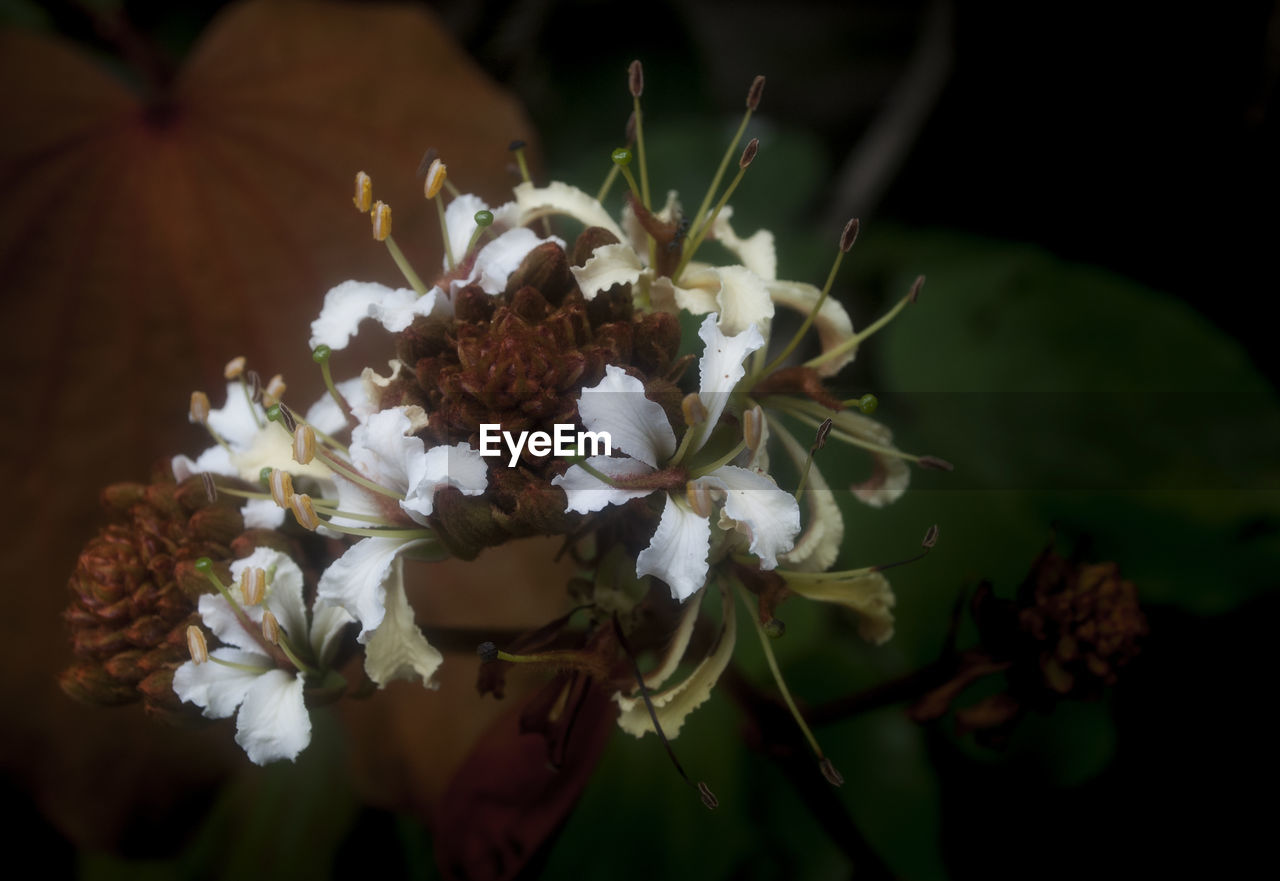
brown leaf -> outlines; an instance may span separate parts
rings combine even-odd
[[[0,627],[6,725],[0,738],[5,770],[28,782],[43,809],[80,842],[101,845],[117,840],[141,803],[166,804],[174,784],[209,779],[244,764],[224,730],[180,735],[130,712],[105,714],[72,704],[56,687],[55,674],[70,658],[58,615],[77,550],[99,521],[96,494],[108,482],[143,478],[157,457],[200,450],[206,442],[184,419],[189,390],[205,387],[219,400],[224,361],[241,353],[265,375],[285,371],[292,402],[305,407],[320,387],[307,353],[308,327],[327,288],[349,277],[403,283],[350,200],[354,173],[362,169],[374,177],[375,196],[396,205],[396,239],[427,278],[439,263],[439,236],[413,171],[425,146],[437,146],[461,188],[501,199],[508,184],[506,147],[513,137],[531,139],[521,111],[467,60],[423,9],[405,6],[257,1],[229,7],[210,27],[160,102],[146,104],[70,44],[36,33],[0,30],[0,179],[6,195],[0,214],[0,361],[7,379],[0,394],[6,429],[0,455],[9,498],[3,512],[7,548],[0,571],[11,598]],[[361,363],[353,358],[335,366],[340,379]]]

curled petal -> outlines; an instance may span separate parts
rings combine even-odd
[[[630,200],[624,204],[622,215],[622,226],[626,233],[625,241],[630,243],[632,249],[644,259],[648,255],[650,244],[649,235],[636,216]],[[669,190],[667,194],[667,201],[662,209],[653,214],[660,222],[669,223],[680,214],[680,204],[677,191]]]
[[[757,330],[769,328],[774,314],[774,305],[766,285],[754,272],[743,266],[726,266],[718,270],[721,287],[716,299],[720,319],[719,324],[721,331],[727,335],[737,335],[754,326]]]
[[[708,414],[707,427],[701,438],[702,443],[717,423],[728,401],[729,394],[745,374],[744,363],[746,357],[764,345],[764,340],[758,329],[753,325],[733,336],[726,336],[717,323],[718,316],[714,312],[705,318],[699,330],[699,335],[704,343],[704,351],[699,362],[700,376],[699,395]]]
[[[677,503],[670,495],[666,495],[664,509],[658,526],[649,545],[637,557],[636,576],[654,575],[667,583],[676,599],[683,601],[699,590],[707,579],[710,536],[710,521]]]
[[[346,625],[354,623],[355,619],[342,608],[317,599],[313,607],[310,637],[310,643],[314,656],[322,667],[327,667],[337,646],[337,639]]]
[[[739,238],[729,224],[734,211],[731,206],[724,206],[712,226],[711,234],[741,261],[744,266],[765,282],[776,280],[777,261],[773,233],[767,230],[761,229],[746,239]]]
[[[736,639],[736,617],[734,603],[722,590],[723,619],[720,636],[715,649],[682,681],[668,690],[650,695],[651,701],[664,733],[670,739],[674,739],[680,731],[687,716],[710,697],[712,689],[729,663]],[[619,725],[624,731],[637,737],[654,730],[651,718],[642,697],[630,697],[617,693],[613,697],[620,707]]]
[[[400,315],[398,310],[412,309],[419,298],[415,291],[408,289],[393,289],[378,283],[347,281],[336,286],[326,293],[320,316],[312,322],[309,346],[313,349],[322,344],[335,351],[344,349],[355,334],[361,321],[371,316],[375,307],[386,310],[391,314]],[[435,299],[428,294],[433,308]]]
[[[823,303],[814,321],[822,351],[827,351],[853,336],[853,325],[848,313],[838,301],[829,296]],[[816,287],[802,282],[767,282],[768,290],[774,302],[792,309],[807,316],[817,304],[821,293]],[[820,376],[832,376],[854,360],[856,348],[815,368]]]
[[[644,269],[640,259],[632,248],[624,244],[608,244],[596,248],[592,255],[582,267],[572,266],[571,271],[587,301],[594,299],[597,294],[619,284],[633,284],[638,280]]]
[[[406,407],[396,407],[371,414],[366,421],[353,429],[350,447],[351,462],[363,475],[372,481],[395,491],[405,492],[409,489],[411,463],[422,458],[425,453],[425,445],[421,439],[411,434],[413,426],[410,409]],[[421,408],[413,408],[420,414]]]
[[[437,446],[408,462],[408,491],[400,506],[417,522],[424,524],[433,511],[435,492],[445,487],[457,488],[463,495],[474,496],[482,494],[488,486],[487,466],[479,452],[464,442],[451,446]]]
[[[461,262],[477,226],[474,217],[479,210],[488,210],[488,205],[479,197],[473,194],[460,194],[449,203],[445,211],[445,220],[448,231],[451,252],[456,260]],[[442,269],[448,272],[447,256],[442,256]]]
[[[859,622],[859,635],[872,644],[881,645],[892,637],[894,630],[894,619],[892,611],[895,604],[895,598],[887,578],[880,571],[846,579],[807,578],[794,576],[787,578],[788,587],[795,593],[812,600],[839,604],[856,612]]]
[[[510,276],[533,249],[550,240],[563,247],[564,241],[554,236],[544,239],[528,228],[519,227],[507,231],[483,246],[478,253],[471,273],[468,278],[451,282],[451,290],[455,292],[468,284],[477,283],[487,293],[495,295],[503,292]]]
[[[398,559],[394,565],[395,572],[386,584],[385,617],[369,639],[366,646],[365,669],[370,679],[381,687],[394,680],[418,678],[424,686],[434,688],[433,676],[443,660],[441,653],[429,644],[414,621],[414,613],[408,602],[403,585],[402,564]]]
[[[623,232],[610,216],[608,211],[593,197],[579,189],[560,182],[553,182],[540,189],[525,181],[514,188],[515,200],[520,209],[520,225],[526,225],[537,217],[549,214],[563,214],[573,217],[588,227],[595,226],[605,228],[620,241],[625,241]]]
[[[808,523],[792,549],[780,558],[787,567],[800,571],[825,571],[833,565],[838,557],[844,533],[843,517],[832,492],[816,463],[810,469],[808,482],[803,495],[808,514]],[[808,453],[784,425],[777,424],[773,426],[782,442],[784,449],[798,469],[802,469]]]
[[[552,478],[552,484],[563,489],[567,498],[566,512],[571,511],[582,514],[598,511],[610,505],[620,505],[631,499],[642,498],[654,491],[650,489],[624,489],[606,485],[577,464],[569,468],[565,474]],[[645,463],[636,459],[599,456],[587,458],[587,464],[610,477],[634,477],[651,473],[652,469]]]
[[[226,718],[233,714],[240,705],[255,680],[271,667],[271,661],[261,654],[229,648],[219,648],[210,652],[210,657],[249,668],[231,667],[209,661],[199,664],[189,661],[175,669],[173,680],[174,691],[180,699],[203,708],[203,715],[209,718]]]
[[[750,541],[749,550],[760,558],[761,569],[772,569],[777,567],[777,555],[791,549],[800,530],[800,516],[798,504],[793,496],[779,488],[771,477],[746,469],[726,464],[703,478],[704,482],[724,492],[723,515],[728,524],[746,535]]]
[[[236,741],[255,764],[263,765],[269,762],[285,759],[292,761],[309,744],[311,736],[311,724],[303,699],[303,677],[275,669],[256,677],[248,689],[237,717]]]
[[[369,316],[381,323],[386,330],[393,333],[399,333],[408,328],[416,317],[449,314],[448,302],[440,288],[433,288],[420,296],[411,291],[396,291],[401,296],[389,297],[383,301],[374,303],[369,307]],[[401,294],[413,294],[412,299]]]
[[[651,305],[654,309],[674,313],[684,310],[696,316],[717,310],[717,295],[720,289],[719,273],[713,268],[702,264],[691,264],[681,276],[679,286],[666,276],[655,279],[650,286]]]
[[[362,625],[358,640],[367,643],[373,631],[381,625],[386,612],[387,591],[385,586],[397,556],[409,548],[420,543],[421,539],[383,538],[368,537],[361,540],[346,550],[340,558],[329,565],[320,578],[317,595],[320,600],[342,607]]]
[[[595,386],[582,391],[578,407],[581,420],[588,431],[609,433],[611,446],[654,468],[676,451],[676,439],[662,407],[645,397],[643,384],[617,366],[607,365],[604,378]]]
[[[894,452],[892,431],[881,423],[862,414],[849,410],[844,410],[832,416],[836,430],[848,436],[853,444],[861,442],[868,445],[873,459],[873,474],[866,482],[850,486],[854,495],[861,501],[873,507],[882,507],[895,501],[903,495],[910,481],[910,470],[906,461]]]

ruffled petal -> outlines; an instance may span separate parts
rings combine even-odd
[[[906,461],[895,453],[892,431],[885,425],[860,413],[846,410],[832,414],[835,430],[848,436],[854,445],[861,443],[868,444],[873,461],[873,472],[871,477],[862,483],[853,485],[849,488],[859,500],[873,507],[882,507],[895,501],[903,495],[910,481],[910,469]]]
[[[650,698],[664,734],[673,740],[679,733],[688,715],[710,697],[713,688],[730,661],[736,640],[736,617],[735,606],[730,597],[722,590],[723,617],[720,635],[715,649],[681,682],[666,691],[651,694]],[[642,697],[629,697],[616,692],[613,699],[620,705],[619,725],[624,731],[637,737],[654,730],[652,721]]]
[[[368,642],[370,636],[382,623],[386,610],[386,584],[397,556],[423,540],[413,539],[367,537],[352,546],[326,568],[319,581],[317,597],[328,603],[341,606],[361,624],[359,639],[362,643]]]
[[[526,181],[514,187],[515,200],[521,211],[519,223],[523,226],[540,216],[548,214],[563,214],[573,217],[587,227],[602,227],[612,233],[620,242],[625,240],[623,232],[610,216],[608,211],[593,197],[581,190],[561,182],[551,182],[546,187],[538,188]]]
[[[724,492],[723,512],[730,525],[749,537],[749,551],[759,556],[761,569],[772,569],[777,567],[777,555],[791,549],[800,530],[800,515],[798,503],[792,495],[779,488],[771,477],[731,465],[725,465],[703,478],[704,482]]]
[[[836,300],[829,296],[818,312],[813,325],[817,332],[822,351],[825,352],[853,336],[852,322],[845,308]],[[781,281],[777,282],[767,282],[767,288],[773,301],[805,315],[809,314],[820,298],[821,291],[812,285],[796,282]],[[832,376],[854,360],[857,347],[817,367],[816,370],[820,376]]]
[[[407,407],[395,407],[371,414],[366,421],[353,429],[349,450],[351,462],[361,474],[377,484],[402,493],[408,490],[410,479],[409,470],[411,462],[422,457],[426,451],[423,441],[410,433],[413,425]]]
[[[716,311],[720,283],[719,274],[714,268],[700,264],[691,264],[681,276],[681,285],[677,286],[670,278],[664,276],[653,280],[649,288],[651,304],[654,309],[674,313],[682,310],[698,315]]]
[[[262,765],[272,761],[287,759],[291,761],[309,744],[311,736],[311,723],[303,699],[303,677],[275,669],[257,677],[248,690],[237,717],[236,741],[255,764]]]
[[[642,498],[652,493],[651,489],[628,489],[612,487],[602,482],[578,465],[572,465],[564,475],[554,477],[551,482],[564,490],[567,498],[566,512],[572,511],[581,514],[585,514],[601,510],[609,505],[620,505],[632,499]],[[636,459],[599,456],[586,459],[589,466],[613,478],[626,477],[637,477],[654,471],[647,464]]]
[[[223,407],[210,411],[208,418],[208,425],[234,449],[240,449],[251,445],[259,434],[263,433],[264,426],[260,425],[259,420],[265,421],[260,410],[251,404],[245,390],[238,381],[227,383]]]
[[[590,432],[609,432],[611,447],[655,468],[676,451],[676,439],[662,406],[645,398],[643,383],[615,365],[607,365],[605,376],[596,386],[582,391],[578,407],[580,418]]]
[[[707,578],[710,535],[710,520],[676,503],[670,495],[666,495],[664,509],[658,526],[649,545],[637,557],[637,576],[653,575],[667,583],[676,599],[682,602],[702,587]]]
[[[893,608],[895,604],[895,597],[887,579],[880,571],[848,579],[787,577],[788,588],[794,593],[812,600],[839,604],[856,612],[859,622],[859,635],[872,644],[881,645],[892,637],[894,630]]]
[[[587,300],[593,300],[598,293],[605,291],[618,284],[633,284],[639,279],[644,268],[636,252],[630,247],[624,244],[607,244],[596,248],[592,255],[581,268],[573,265],[570,269],[580,289]]]
[[[714,239],[722,244],[741,261],[744,266],[765,282],[776,280],[777,260],[773,232],[763,229],[759,230],[747,239],[743,239],[737,236],[730,224],[733,213],[732,206],[724,206],[712,226],[711,234]]]
[[[810,467],[808,482],[802,495],[808,512],[808,522],[792,549],[779,558],[790,569],[801,571],[825,571],[833,565],[838,556],[844,533],[843,517],[834,496],[816,463]],[[803,468],[808,453],[783,425],[775,425],[776,431],[788,456],[798,468]]]
[[[726,336],[718,325],[718,316],[713,312],[705,318],[699,330],[699,337],[704,341],[704,350],[699,362],[700,376],[699,396],[708,414],[706,426],[694,450],[699,449],[716,425],[728,401],[730,393],[745,374],[744,359],[765,344],[760,332],[754,325],[733,336]]]
[[[392,333],[399,333],[408,328],[418,316],[429,317],[433,315],[447,315],[450,311],[443,291],[437,287],[433,288],[420,296],[412,291],[399,290],[394,292],[397,296],[390,296],[380,302],[373,303],[369,308],[369,316],[380,322],[385,329]],[[412,297],[402,296],[410,293]]]
[[[311,325],[311,335],[309,346],[313,349],[322,344],[335,351],[344,349],[357,332],[360,322],[369,317],[373,307],[391,308],[397,304],[405,306],[410,305],[419,298],[417,293],[408,289],[393,289],[378,283],[352,281],[342,282],[326,293],[320,316]]]
[[[408,464],[408,491],[400,506],[417,522],[424,524],[433,511],[435,492],[445,487],[453,487],[466,496],[481,495],[488,486],[487,465],[479,452],[464,442],[451,446],[437,446],[427,451],[425,455],[414,457]]]
[[[234,664],[244,665],[255,669],[240,669],[209,661],[199,664],[189,661],[179,666],[173,675],[173,689],[180,699],[203,708],[203,715],[208,718],[226,718],[233,714],[256,679],[273,666],[271,661],[261,654],[229,648],[217,648],[210,653],[211,657]]]
[[[403,586],[402,565],[397,559],[394,574],[386,584],[386,614],[381,624],[367,641],[365,656],[365,670],[370,679],[381,687],[394,680],[418,678],[425,687],[434,688],[433,676],[443,660],[441,653],[429,644],[415,623],[413,610],[408,602]]]
[[[307,423],[317,430],[332,435],[339,433],[348,427],[348,420],[331,395],[326,393],[315,402],[307,411],[304,417]],[[368,386],[362,378],[356,377],[336,384],[337,390],[355,414],[363,412],[367,415],[376,411],[369,399]]]
[[[174,456],[170,463],[175,480],[182,482],[194,475],[205,473],[234,477],[239,477],[238,469],[232,464],[229,451],[220,445],[216,445],[202,452],[195,461],[184,455]]]
[[[564,241],[556,236],[541,238],[529,228],[518,227],[503,233],[483,246],[478,253],[471,273],[467,278],[451,282],[451,289],[454,293],[469,284],[476,283],[487,293],[495,295],[504,291],[510,276],[533,249],[546,242],[553,242],[564,248]]]
[[[718,270],[721,287],[716,299],[720,317],[719,324],[721,331],[727,335],[737,335],[754,326],[763,336],[767,335],[774,313],[774,305],[766,285],[754,272],[743,266],[726,266]]]

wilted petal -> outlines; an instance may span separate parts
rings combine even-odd
[[[818,333],[821,348],[824,353],[853,336],[853,325],[848,313],[838,301],[828,295],[812,324]],[[781,281],[777,282],[767,282],[767,287],[774,302],[788,307],[807,316],[817,304],[821,293],[818,288],[805,283]],[[857,347],[815,368],[820,376],[832,376],[854,360]]]
[[[465,496],[481,495],[487,487],[487,466],[479,452],[464,442],[451,446],[437,446],[408,462],[408,491],[400,506],[417,522],[424,523],[433,512],[435,494],[440,488],[451,487],[458,489]]]
[[[734,604],[726,593],[722,591],[723,616],[721,633],[715,649],[692,672],[688,677],[670,689],[650,695],[664,735],[673,740],[679,733],[687,716],[710,697],[711,691],[730,661],[736,638],[736,616]],[[620,706],[619,726],[628,733],[638,737],[655,729],[642,697],[628,697],[618,693],[613,697]]]
[[[189,661],[178,667],[173,676],[174,691],[181,700],[203,707],[203,715],[209,718],[226,718],[233,714],[256,679],[273,665],[264,655],[230,648],[218,648],[210,652],[210,656],[234,664],[244,665],[254,669],[240,669],[209,661],[199,664]]]
[[[637,576],[653,575],[667,583],[676,599],[682,602],[702,587],[707,578],[710,535],[710,520],[680,505],[669,495],[665,495],[665,506],[658,526],[649,545],[637,557]]]
[[[322,344],[335,351],[344,349],[355,334],[361,321],[369,317],[374,306],[390,308],[396,305],[412,305],[418,298],[417,292],[407,289],[392,289],[382,284],[350,280],[336,286],[326,293],[320,316],[312,322],[309,346],[313,349]]]
[[[532,219],[547,214],[563,214],[573,217],[587,227],[595,226],[605,228],[620,241],[625,241],[624,233],[609,215],[608,211],[593,197],[579,189],[560,182],[552,182],[542,188],[535,187],[529,182],[518,184],[514,189],[515,200],[521,211],[520,224],[527,225]]]
[[[572,266],[571,271],[587,301],[594,299],[597,294],[619,284],[632,284],[638,280],[644,268],[636,252],[630,247],[624,244],[608,244],[596,248],[592,255],[582,267]]]
[[[699,362],[700,376],[699,395],[708,414],[707,427],[700,440],[704,443],[709,433],[715,426],[728,401],[730,392],[745,375],[744,362],[746,357],[764,345],[763,337],[754,325],[733,336],[726,336],[717,324],[718,316],[713,312],[705,318],[699,330],[699,335],[704,343],[704,350]]]
[[[287,759],[291,761],[310,743],[311,724],[303,699],[303,677],[276,669],[256,677],[246,693],[237,718],[236,741],[255,764],[262,765],[272,761]]]
[[[774,305],[766,285],[754,272],[743,266],[726,266],[718,270],[721,286],[716,298],[720,318],[719,323],[721,331],[727,335],[737,335],[753,327],[766,336],[774,314]]]
[[[552,479],[552,484],[563,489],[567,498],[567,511],[585,514],[600,510],[609,505],[620,505],[632,499],[645,497],[654,491],[650,489],[628,489],[612,487],[602,482],[578,465],[572,465],[563,476],[557,476]],[[613,478],[642,476],[654,470],[638,459],[597,456],[585,460],[589,466]]]
[[[361,540],[346,550],[341,557],[329,565],[321,576],[317,593],[318,598],[343,608],[361,624],[359,638],[362,643],[368,642],[371,633],[381,625],[385,614],[387,593],[385,585],[397,556],[412,546],[421,543],[422,539],[384,538],[369,537]]]
[[[800,514],[798,504],[793,496],[778,487],[771,477],[731,465],[725,465],[701,479],[724,492],[724,515],[737,530],[745,534],[750,541],[749,550],[759,557],[761,569],[772,569],[777,567],[777,555],[791,549],[800,530]]]
[[[759,230],[747,239],[740,239],[729,224],[733,214],[732,206],[724,206],[712,226],[711,234],[714,239],[722,244],[740,260],[744,266],[764,281],[772,281],[776,279],[777,260],[773,233],[764,229]]]
[[[386,616],[368,640],[365,655],[365,670],[370,679],[381,687],[393,680],[419,678],[424,686],[434,688],[433,676],[443,660],[441,653],[429,644],[414,621],[414,614],[403,588],[402,564],[397,559],[394,573],[386,584]]]
[[[787,586],[796,594],[813,600],[840,604],[854,611],[859,616],[859,636],[875,645],[883,644],[892,637],[894,630],[894,620],[892,610],[895,604],[895,598],[887,578],[880,571],[847,579],[809,577],[788,577]]]
[[[645,398],[643,383],[615,365],[607,365],[605,376],[596,386],[582,391],[578,407],[580,418],[589,432],[609,432],[612,447],[654,468],[676,451],[676,439],[662,406]]]

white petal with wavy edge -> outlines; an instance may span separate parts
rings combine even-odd
[[[312,322],[309,346],[313,349],[322,344],[335,351],[345,348],[356,334],[360,323],[371,315],[375,306],[390,309],[411,307],[418,299],[417,293],[409,289],[393,289],[378,283],[348,280],[327,291],[319,317]]]
[[[552,484],[563,489],[567,498],[566,512],[571,511],[581,514],[585,514],[601,510],[609,505],[619,505],[636,498],[642,498],[652,493],[653,489],[628,489],[612,487],[602,482],[577,464],[569,468],[564,475],[553,477]],[[586,459],[588,465],[612,478],[635,477],[651,473],[653,469],[643,462],[636,459],[599,456]]]
[[[443,660],[441,653],[429,644],[415,622],[413,610],[408,602],[403,585],[402,561],[396,560],[393,573],[386,585],[386,616],[366,644],[365,670],[370,679],[381,687],[391,681],[418,677],[425,687],[436,688],[432,678]]]
[[[582,267],[573,266],[569,268],[586,300],[593,300],[601,291],[605,291],[618,284],[632,284],[639,279],[644,269],[640,259],[632,248],[624,244],[608,244],[596,248],[590,257]]]
[[[677,600],[684,601],[702,587],[707,578],[710,537],[710,523],[708,518],[699,515],[678,503],[669,495],[665,495],[665,506],[658,526],[649,545],[637,557],[636,576],[654,575],[666,582]]]
[[[690,264],[681,276],[681,286],[677,286],[671,279],[664,276],[654,280],[650,286],[650,298],[652,307],[657,310],[675,313],[682,309],[696,315],[704,314],[717,310],[716,297],[720,289],[719,273],[714,268],[701,264]]]
[[[774,313],[774,306],[765,283],[753,272],[744,266],[727,266],[719,269],[720,289],[716,299],[718,310],[720,315],[719,324],[721,331],[727,335],[738,335],[753,326],[766,338]]]
[[[328,434],[336,434],[348,427],[348,419],[331,395],[326,392],[306,412],[304,420],[316,430]],[[336,388],[358,419],[362,421],[375,410],[369,396],[366,384],[360,376],[337,383]]]
[[[370,415],[366,421],[353,429],[349,450],[351,462],[364,477],[386,488],[402,493],[408,490],[410,483],[410,463],[425,454],[425,445],[421,439],[411,434],[413,423],[408,407],[394,407]]]
[[[488,486],[487,465],[479,452],[464,442],[452,446],[436,446],[427,451],[425,455],[415,457],[408,462],[408,491],[400,506],[417,522],[424,524],[433,511],[435,493],[446,486],[456,488],[465,496],[481,495]]]
[[[744,266],[764,281],[772,281],[776,279],[777,260],[773,233],[762,228],[746,239],[739,238],[730,225],[734,209],[730,206],[724,206],[712,226],[711,235],[739,259]]]
[[[607,431],[610,435],[611,446],[655,468],[676,451],[676,439],[662,406],[645,398],[643,383],[615,365],[607,365],[604,378],[595,386],[582,391],[578,406],[580,418],[587,430],[595,432]]]
[[[519,227],[507,231],[482,246],[477,254],[470,274],[464,279],[457,279],[450,282],[450,289],[454,293],[469,284],[476,283],[487,293],[493,295],[501,293],[506,287],[510,276],[533,249],[546,242],[553,242],[563,248],[565,243],[558,237],[541,238],[529,228]]]
[[[488,205],[483,199],[473,194],[460,194],[449,203],[445,211],[445,222],[447,227],[451,251],[456,261],[461,262],[477,226],[474,216],[479,210],[488,210]],[[442,271],[449,271],[447,255],[442,255]]]
[[[848,579],[828,579],[796,577],[787,577],[788,587],[796,594],[812,600],[841,604],[857,613],[859,621],[859,635],[872,644],[880,645],[886,642],[894,635],[894,619],[892,611],[896,601],[887,578],[880,571]]]
[[[271,499],[249,499],[240,509],[244,523],[245,529],[277,529],[284,525],[286,512]]]
[[[383,538],[367,537],[351,546],[335,561],[326,568],[319,581],[317,597],[329,603],[342,607],[360,623],[361,629],[358,639],[367,644],[372,633],[382,624],[386,611],[386,584],[396,558],[408,548],[421,543],[424,539]]]
[[[700,376],[699,395],[708,414],[706,426],[694,447],[693,453],[700,449],[715,426],[728,402],[729,394],[745,374],[744,363],[746,357],[764,345],[763,337],[754,325],[733,336],[726,336],[718,325],[718,314],[710,313],[699,328],[699,337],[704,341],[704,350],[699,362]]]
[[[338,644],[338,637],[348,624],[355,623],[355,619],[341,607],[317,599],[313,606],[310,639],[310,643],[313,654],[321,667],[327,667]]]
[[[825,352],[853,336],[853,326],[846,309],[836,300],[829,295],[819,310],[813,325],[817,331],[822,351]],[[773,302],[792,309],[807,316],[817,304],[822,292],[811,284],[785,281],[775,282],[765,282]],[[832,376],[854,360],[857,347],[817,367],[816,371],[822,377]]]
[[[203,707],[203,715],[208,718],[226,718],[233,714],[256,679],[273,666],[271,661],[261,654],[225,647],[212,650],[210,656],[229,663],[243,665],[257,669],[242,669],[208,661],[200,664],[189,661],[179,666],[174,673],[173,682],[174,691],[181,700]]]
[[[800,530],[800,514],[798,504],[793,496],[778,487],[771,477],[735,466],[725,465],[700,479],[724,493],[723,521],[727,517],[728,525],[745,534],[749,540],[749,550],[760,558],[761,569],[772,569],[777,567],[777,555],[791,549]]]
[[[519,223],[524,226],[537,216],[548,214],[563,214],[573,217],[587,227],[596,226],[605,228],[621,242],[625,240],[623,232],[610,216],[608,211],[593,197],[583,191],[562,182],[555,181],[540,189],[527,181],[518,185],[513,190],[515,200],[521,211]]]
[[[838,556],[844,533],[843,517],[834,496],[816,463],[810,469],[808,481],[803,495],[808,513],[808,522],[792,549],[779,557],[784,565],[798,571],[824,571],[833,565]],[[774,424],[773,428],[780,439],[788,456],[799,470],[803,468],[808,453],[782,424]]]
[[[276,669],[265,673],[255,679],[246,693],[237,718],[236,741],[255,764],[262,765],[272,761],[287,759],[291,761],[309,744],[311,736],[311,724],[303,699],[303,676]]]

